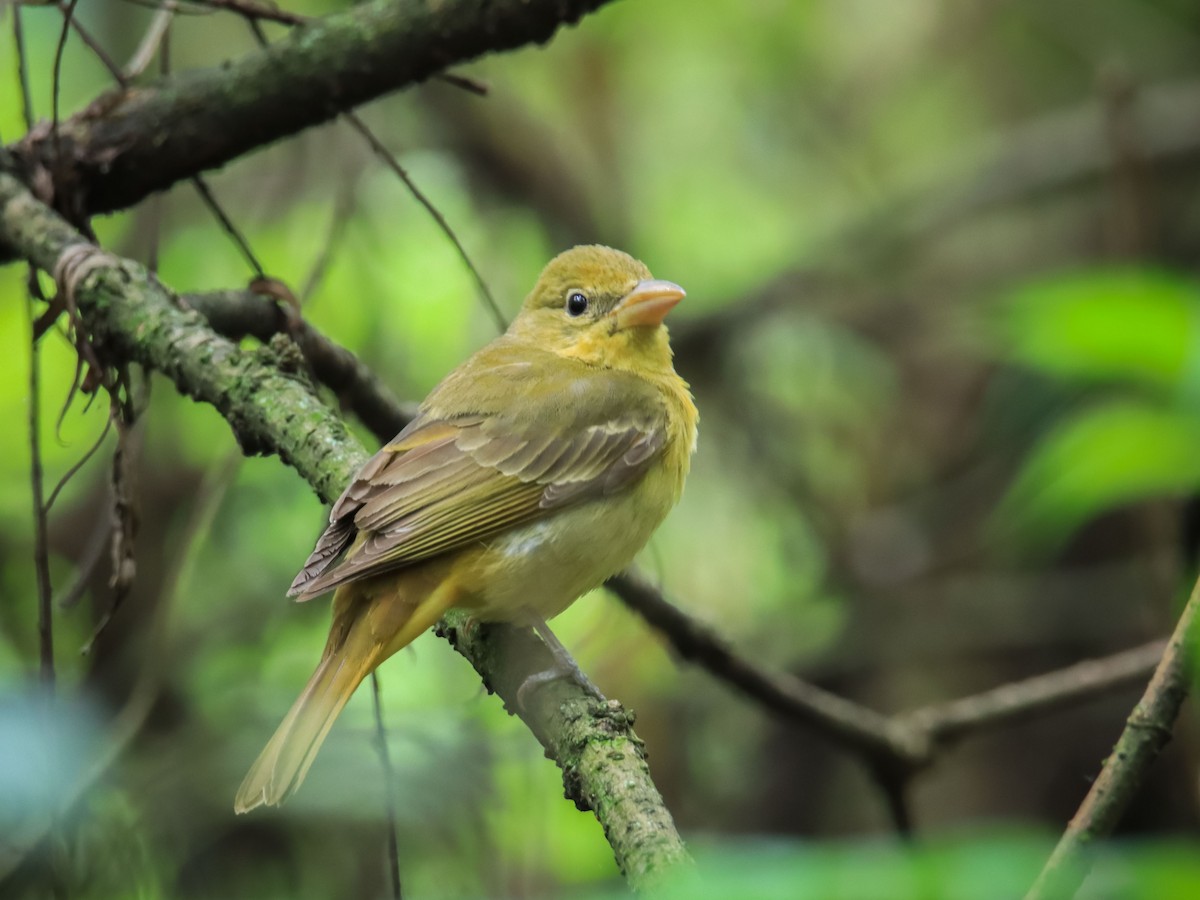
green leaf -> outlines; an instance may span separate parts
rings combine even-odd
[[[1200,287],[1195,282],[1163,271],[1144,269],[1110,270],[1098,269],[1027,284],[1016,292],[1006,305],[1000,330],[1009,342],[1009,351],[1017,360],[1052,375],[1069,380],[1127,381],[1171,391],[1200,389]]]
[[[1123,401],[1088,408],[1066,419],[1034,449],[997,512],[995,524],[1003,528],[1015,526],[1029,539],[1057,542],[1100,512],[1137,500],[1189,491],[1200,485],[1200,419],[1180,411]]]

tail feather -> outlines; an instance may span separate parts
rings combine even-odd
[[[249,771],[237,793],[234,807],[236,813],[244,813],[261,805],[278,805],[290,796],[302,783],[332,725],[357,687],[381,660],[380,647],[360,648],[352,638],[341,648],[326,657],[317,668],[306,687]]]
[[[334,621],[325,655],[306,686],[243,780],[235,799],[234,812],[245,813],[261,805],[278,806],[302,784],[336,718],[360,683],[385,659],[402,648],[435,623],[459,595],[454,579],[443,579],[414,606],[404,602],[405,592],[424,585],[393,584],[390,591],[363,598],[351,590],[356,586],[342,587],[334,600]]]

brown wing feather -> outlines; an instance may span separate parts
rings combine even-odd
[[[397,568],[479,541],[563,507],[622,490],[641,476],[661,451],[666,441],[665,415],[660,401],[641,380],[614,389],[611,372],[600,378],[586,371],[571,380],[569,396],[556,390],[536,364],[514,369],[524,377],[506,379],[504,403],[496,403],[496,411],[440,409],[436,390],[417,419],[364,465],[332,510],[329,525],[288,593],[305,600],[347,582]],[[500,411],[515,408],[523,411],[519,424]],[[443,386],[480,360],[479,355],[445,381]],[[639,402],[628,403],[631,388],[640,389]]]

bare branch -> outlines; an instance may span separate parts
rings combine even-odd
[[[692,661],[769,709],[792,720],[815,728],[825,737],[870,759],[893,762],[909,768],[924,765],[931,750],[921,735],[899,729],[885,716],[788,674],[771,672],[737,653],[711,629],[689,617],[667,601],[653,585],[635,573],[626,572],[609,579],[606,585],[626,604],[667,636],[674,650],[684,659]]]
[[[1158,665],[1141,699],[1134,708],[1114,749],[1025,899],[1072,898],[1086,876],[1090,863],[1087,852],[1096,841],[1110,835],[1142,783],[1151,765],[1171,738],[1175,721],[1188,690],[1197,631],[1197,611],[1200,607],[1200,584],[1199,580],[1194,588]]]
[[[28,65],[19,3],[12,7],[14,40],[17,56],[18,72],[22,101],[22,112],[27,132],[32,129],[35,121],[28,72]]]
[[[901,715],[898,720],[906,726],[925,730],[933,741],[946,744],[971,733],[1042,714],[1072,703],[1082,702],[1143,681],[1154,669],[1168,644],[1163,639],[1098,659],[1084,661],[1057,671],[1010,683],[985,692]]]
[[[127,80],[134,79],[144,72],[164,41],[174,16],[174,4],[168,4],[157,10],[136,50],[125,67],[124,75]]]
[[[190,180],[203,202],[218,221],[222,229],[231,239],[249,266],[259,278],[266,277],[265,270],[257,258],[244,235],[237,227],[218,201],[213,193],[206,180],[200,175],[193,175]]]
[[[40,343],[36,333],[36,320],[33,314],[33,297],[41,295],[36,272],[31,266],[29,273],[29,296],[27,300],[30,322],[30,357],[28,419],[30,454],[30,478],[34,524],[34,560],[37,588],[37,614],[39,645],[39,673],[43,686],[52,691],[55,685],[53,614],[53,590],[50,575],[47,530],[47,508],[45,503],[40,438]]]
[[[373,670],[370,677],[376,730],[377,746],[383,772],[384,796],[387,824],[387,855],[393,900],[402,900],[402,887],[399,866],[397,820],[395,806],[396,801],[394,783],[394,777],[387,740],[387,735],[383,717],[380,681],[377,670]]]

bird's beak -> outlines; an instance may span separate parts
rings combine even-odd
[[[687,293],[677,284],[664,280],[642,280],[616,305],[612,312],[618,330],[636,326],[655,326],[660,325],[669,312]]]

